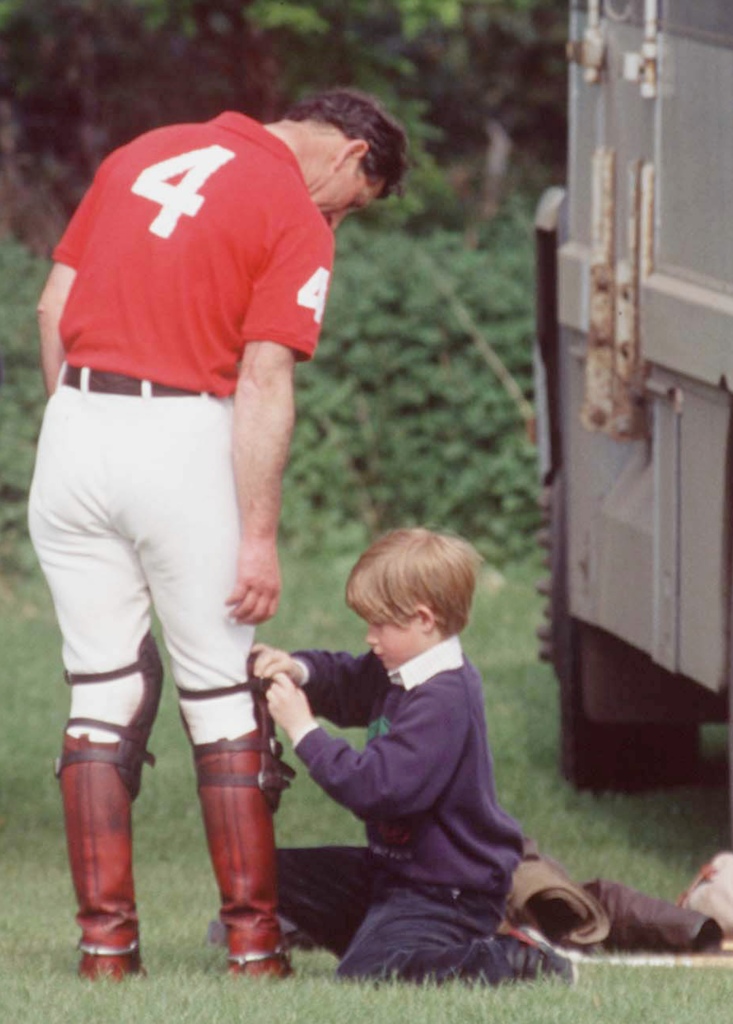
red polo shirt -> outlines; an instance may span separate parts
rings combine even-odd
[[[317,344],[333,258],[333,232],[309,196],[301,171],[290,149],[256,122],[237,113],[226,113],[207,123],[174,125],[149,132],[114,152],[104,161],[54,253],[54,259],[78,271],[60,325],[68,362],[224,396],[233,393],[241,351],[249,340],[275,341],[295,350],[299,358],[311,358]]]

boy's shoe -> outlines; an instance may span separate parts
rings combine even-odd
[[[567,983],[572,985],[577,982],[578,973],[577,964],[567,955],[549,943],[542,935],[528,928],[510,928],[504,935],[509,941],[506,946],[507,956],[513,969],[517,980],[532,980],[543,977],[557,976]]]

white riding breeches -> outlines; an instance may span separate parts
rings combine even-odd
[[[244,682],[247,656],[253,640],[254,628],[231,621],[225,603],[234,585],[240,529],[231,458],[232,402],[204,396],[142,397],[96,394],[61,385],[48,403],[41,432],[29,507],[29,525],[34,546],[50,588],[63,638],[63,661],[70,674],[107,673],[134,662],[141,640],[150,628],[151,602],[159,617],[176,685],[191,691],[216,690]],[[235,738],[255,729],[252,699],[245,691],[210,700],[180,702],[195,744]],[[80,717],[100,717],[113,722],[128,716],[133,701],[131,691],[119,683],[74,687],[74,714]],[[142,687],[139,673],[129,677],[129,687]]]

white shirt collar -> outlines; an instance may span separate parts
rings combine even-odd
[[[425,651],[406,662],[398,668],[389,673],[390,680],[393,684],[398,685],[410,690],[427,681],[442,671],[455,670],[461,668],[463,664],[463,652],[459,636],[452,636]]]

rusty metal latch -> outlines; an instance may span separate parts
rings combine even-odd
[[[572,40],[567,43],[566,48],[567,59],[571,62],[579,64],[584,70],[584,80],[590,84],[596,84],[600,82],[606,55],[606,45],[601,25],[600,0],[589,0],[587,25],[582,40]]]
[[[617,301],[614,349],[613,406],[611,434],[618,439],[643,437],[646,433],[646,419],[641,399],[644,379],[646,372],[641,355],[639,297],[642,273],[642,232],[643,216],[642,161],[634,161],[628,167],[628,200],[627,257],[619,261],[617,273]]]
[[[656,98],[658,94],[659,45],[658,40],[659,18],[659,0],[645,0],[645,20],[644,37],[640,52],[628,52],[623,55],[623,76],[626,81],[638,83],[640,87],[640,93],[643,98]]]
[[[581,410],[581,422],[589,430],[605,430],[611,421],[613,413],[612,383],[613,379],[613,349],[615,302],[615,175],[616,159],[614,150],[602,146],[593,153],[592,172],[592,206],[590,284],[590,314],[585,375],[585,400]]]
[[[644,0],[644,36],[640,51],[624,52],[622,60],[622,73],[624,80],[639,84],[641,96],[645,98],[654,98],[658,95],[659,53],[658,33],[659,25],[659,0]],[[566,45],[566,53],[568,61],[582,66],[584,81],[590,84],[600,84],[607,57],[607,47],[601,14],[601,0],[588,0],[588,10],[586,26],[582,39],[570,40]]]
[[[593,180],[590,279],[590,310],[585,372],[585,398],[581,411],[581,420],[586,429],[603,432],[617,440],[631,440],[645,437],[647,433],[646,417],[642,399],[647,371],[642,355],[639,301],[641,282],[651,273],[653,256],[653,202],[654,174],[652,166],[635,160],[628,167],[628,211],[626,253],[617,261],[616,246],[616,154],[611,148],[601,147],[593,155]]]

